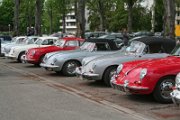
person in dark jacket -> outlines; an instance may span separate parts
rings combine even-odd
[[[123,31],[123,37],[124,45],[127,46],[129,41],[129,36],[128,38],[127,30],[125,28]]]

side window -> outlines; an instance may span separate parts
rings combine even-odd
[[[48,45],[48,40],[47,39],[43,41],[42,44],[43,45]]]
[[[53,39],[48,39],[48,45],[53,45],[54,43]]]
[[[146,53],[150,53],[149,46],[148,44],[144,49],[144,51],[142,52]]]
[[[97,43],[96,46],[97,46],[97,50],[101,51],[105,51],[110,50],[109,44],[107,43]]]
[[[150,54],[151,53],[158,53],[162,51],[161,49],[161,45],[157,44],[153,45],[149,45]]]
[[[20,38],[19,41],[19,43],[23,43],[24,38]]]
[[[65,46],[69,46],[74,47],[79,46],[78,41],[69,41],[67,42],[66,42]]]
[[[33,38],[33,42],[34,42],[39,38]]]

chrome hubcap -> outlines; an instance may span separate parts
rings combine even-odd
[[[79,66],[75,63],[72,62],[68,64],[67,67],[67,72],[70,74],[74,74],[75,72],[76,67],[77,67]]]
[[[24,63],[25,55],[25,54],[21,55],[20,59],[22,63],[23,61]]]
[[[165,80],[167,81],[165,81],[160,84],[161,94],[163,98],[167,99],[171,99],[170,93],[172,92],[172,87],[174,86],[172,82]]]

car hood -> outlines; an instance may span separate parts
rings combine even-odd
[[[68,54],[68,55],[78,52],[78,53],[82,50],[78,49],[76,50],[65,51],[61,51],[51,52],[46,54],[46,58],[55,57],[62,55]]]
[[[92,62],[101,63],[102,61],[107,63],[108,62],[115,60],[117,60],[117,59],[122,57],[120,56],[125,56],[125,52],[121,52],[119,51],[111,54],[105,55],[107,54],[103,55],[105,54],[101,55],[98,55],[90,57],[87,57],[83,59],[83,61],[84,65],[89,64],[87,63]]]
[[[73,58],[71,59],[76,58],[81,58],[91,56],[97,55],[108,54],[114,53],[116,51],[94,51],[92,52],[84,50],[77,49],[77,50],[64,51],[58,52],[54,52],[47,55],[47,57],[54,57],[58,59],[59,58],[63,58],[61,57],[70,59]]]
[[[179,59],[180,59],[179,57],[173,56],[168,56],[168,57],[157,59],[153,59],[141,60],[128,62],[123,64],[123,68],[122,70],[125,74],[127,71],[131,71],[132,69],[139,68],[143,68],[152,69],[150,70],[155,69],[161,68],[171,65],[176,65],[176,64],[180,65],[180,60],[176,60]]]
[[[27,45],[19,46],[15,46],[16,49],[21,49],[26,50],[32,48],[38,47],[42,47],[51,46],[49,45],[41,45],[33,44],[29,44]]]
[[[32,50],[40,51],[44,51],[54,49],[60,49],[58,50],[64,49],[62,47],[52,46],[47,46],[43,47],[40,47],[28,49],[31,51]]]
[[[92,61],[85,61],[83,62],[87,64],[91,62],[92,62],[98,65],[103,65],[107,66],[112,65],[118,65],[122,63],[134,60],[150,59],[157,58],[163,58],[168,56],[170,54],[162,53],[149,54],[145,55],[134,55],[128,54],[130,55],[125,54],[125,52],[116,52],[118,53],[108,55],[100,56],[93,59],[90,60]]]
[[[148,61],[147,62],[140,65],[136,65],[139,67],[144,68],[148,68],[153,69],[151,68],[165,67],[171,65],[177,65],[175,64],[179,65],[180,63],[180,57],[176,56],[167,56],[169,57],[158,59],[152,59]]]

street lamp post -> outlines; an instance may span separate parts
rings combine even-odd
[[[11,26],[12,25],[8,24],[9,32],[9,36],[11,31]]]

